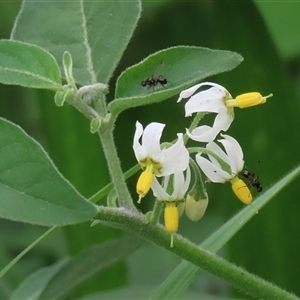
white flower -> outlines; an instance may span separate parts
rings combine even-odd
[[[217,140],[225,147],[226,154],[223,149],[214,142],[211,142],[206,145],[206,149],[209,150],[221,158],[230,168],[230,170],[225,171],[222,167],[218,160],[212,155],[208,155],[209,159],[202,157],[200,152],[196,156],[196,160],[198,164],[207,177],[213,182],[223,183],[230,180],[234,177],[242,170],[244,165],[243,154],[242,150],[238,142],[234,138],[227,135],[222,135],[221,135],[224,139]]]
[[[220,131],[225,131],[228,129],[234,118],[233,109],[226,106],[225,101],[228,99],[232,99],[232,97],[226,89],[220,85],[213,83],[208,82],[204,82],[196,85],[188,89],[181,92],[179,97],[178,102],[185,98],[190,98],[185,105],[185,115],[190,116],[194,113],[198,112],[211,113],[215,113],[217,114],[212,127],[206,125],[200,126],[196,128],[191,132],[187,131],[188,136],[192,139],[196,141],[203,142],[210,142],[215,139],[215,138]],[[212,86],[207,90],[201,91],[194,95],[193,95],[201,86]]]
[[[233,107],[245,108],[265,103],[267,98],[272,96],[272,94],[264,97],[259,93],[255,92],[247,93],[240,95],[233,99],[230,93],[222,86],[215,83],[205,82],[196,85],[188,89],[181,92],[178,101],[184,98],[190,98],[185,105],[185,115],[190,116],[194,113],[204,112],[205,113],[213,113],[217,114],[212,127],[205,125],[197,127],[191,132],[187,129],[187,133],[190,138],[196,141],[203,142],[212,142],[220,131],[227,131],[231,124],[234,118],[234,114]],[[212,86],[207,90],[201,91],[195,94],[194,94],[201,86]]]
[[[138,203],[141,199],[141,198],[145,196],[149,190],[153,181],[154,175],[159,177],[161,176],[165,176],[184,171],[188,167],[189,159],[189,155],[188,150],[184,147],[183,136],[181,133],[177,134],[178,138],[177,142],[168,148],[162,148],[160,144],[160,140],[165,124],[158,123],[154,122],[149,124],[143,131],[142,125],[138,122],[136,122],[136,131],[134,136],[133,147],[136,158],[141,166],[144,170],[139,179],[137,185],[137,192],[140,196]],[[140,144],[139,140],[142,135],[142,143]]]
[[[172,193],[169,193],[168,190],[170,178],[172,176],[166,176],[164,179],[163,185],[160,184],[156,178],[155,177],[151,187],[153,191],[154,196],[158,199],[156,200],[165,201],[182,201],[189,187],[189,186],[191,179],[191,172],[189,166],[186,171],[186,175],[184,175],[184,172],[177,172],[173,174],[172,178],[173,182],[172,181],[171,185],[173,188]]]
[[[210,154],[208,154],[209,159],[202,157],[200,152],[196,156],[196,160],[198,164],[204,173],[212,182],[223,183],[229,181],[232,185],[232,189],[236,195],[243,203],[248,204],[252,202],[252,197],[251,193],[249,189],[244,182],[238,176],[239,172],[241,172],[244,166],[243,153],[241,148],[238,142],[233,138],[227,135],[221,135],[225,139],[218,140],[224,147],[226,152],[219,147],[215,142],[211,142],[207,144],[206,149],[212,152],[220,158],[223,162],[223,167],[220,162],[220,161]]]

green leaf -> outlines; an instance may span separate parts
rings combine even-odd
[[[48,89],[56,91],[62,89],[60,72],[56,61],[52,55],[45,50],[37,46],[21,42],[6,40],[0,40],[0,82],[4,84],[19,85],[31,88],[39,88]]]
[[[82,85],[89,84],[94,84],[97,82],[107,83],[112,75],[132,35],[138,19],[140,15],[141,7],[139,0],[127,1],[55,1],[36,1],[24,0],[21,10],[17,18],[12,34],[13,39],[29,42],[40,46],[48,50],[61,63],[64,51],[69,51],[73,59],[73,74],[76,81]]]
[[[151,55],[141,62],[129,68],[121,74],[117,82],[115,100],[110,103],[109,108],[113,114],[117,114],[126,109],[147,104],[160,102],[177,94],[182,90],[210,76],[223,72],[231,70],[241,63],[243,59],[239,54],[230,51],[214,50],[206,48],[186,46],[179,46],[163,50]],[[160,75],[167,79],[167,83],[164,87],[158,83],[155,87],[141,86],[141,82],[152,76],[156,78]]]
[[[96,214],[97,210],[95,206],[84,199],[62,176],[55,167],[48,156],[38,143],[30,137],[19,127],[3,119],[0,119],[0,158],[0,217],[23,222],[49,226],[75,224],[89,220]]]
[[[241,228],[253,217],[257,215],[257,212],[285,187],[300,175],[300,165],[294,170],[292,171],[263,194],[252,204],[245,207],[237,214],[227,222],[201,244],[200,247],[213,253],[218,252]],[[202,271],[200,268],[186,261],[182,261],[170,275],[161,285],[156,292],[152,295],[151,299],[180,299],[190,285]]]
[[[56,299],[64,294],[80,283],[86,280],[96,273],[121,259],[123,259],[138,248],[143,242],[143,240],[135,236],[126,237],[118,239],[101,244],[92,246],[85,250],[75,257],[70,259],[68,263],[64,265],[50,281],[39,299]]]
[[[55,264],[48,267],[42,268],[27,277],[18,287],[13,293],[10,298],[11,300],[26,299],[39,299],[40,296],[53,276],[68,262],[68,259],[63,259],[65,260],[60,261]]]

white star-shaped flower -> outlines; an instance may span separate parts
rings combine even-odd
[[[187,133],[190,138],[196,141],[203,142],[210,142],[214,140],[220,131],[227,131],[231,124],[234,118],[234,114],[233,107],[238,107],[243,108],[265,103],[268,97],[272,96],[272,94],[264,97],[259,93],[253,92],[240,95],[233,99],[230,93],[222,86],[218,84],[209,82],[205,82],[196,85],[188,89],[181,92],[177,102],[181,101],[184,98],[190,98],[185,105],[185,115],[190,116],[194,113],[204,112],[205,113],[215,113],[216,115],[213,126],[204,125],[194,128],[191,133],[188,129]],[[211,86],[209,89],[195,93],[199,88],[205,86]]]
[[[136,130],[133,143],[133,149],[137,160],[144,170],[139,179],[137,185],[137,192],[140,196],[139,201],[140,203],[141,198],[145,196],[149,190],[152,184],[154,176],[165,176],[184,171],[188,167],[189,159],[189,154],[184,145],[182,132],[177,134],[178,138],[177,142],[168,148],[161,148],[160,141],[165,124],[155,122],[151,123],[144,129],[140,123],[136,121]],[[138,142],[142,136],[142,143]]]
[[[236,195],[243,203],[247,204],[251,203],[252,199],[251,193],[249,189],[246,185],[238,176],[239,172],[241,172],[244,166],[243,153],[241,148],[238,142],[234,138],[227,135],[221,135],[224,139],[217,140],[222,144],[225,149],[225,151],[219,146],[215,142],[211,142],[206,145],[206,149],[215,154],[208,154],[209,159],[205,158],[199,152],[196,156],[196,160],[198,164],[204,173],[210,181],[218,183],[223,183],[227,181],[231,182],[233,191]]]

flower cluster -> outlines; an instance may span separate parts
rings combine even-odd
[[[204,215],[208,202],[208,198],[201,177],[200,168],[210,182],[218,183],[231,182],[233,193],[244,203],[249,205],[252,201],[252,195],[250,189],[239,176],[244,167],[243,152],[241,146],[233,137],[219,132],[226,132],[234,119],[234,107],[245,108],[265,103],[272,94],[265,97],[256,92],[242,94],[233,99],[229,92],[222,86],[215,83],[204,82],[185,90],[180,93],[178,101],[189,98],[185,105],[185,116],[190,116],[197,112],[199,117],[211,112],[216,115],[212,126],[204,125],[186,129],[186,135],[191,139],[198,142],[206,143],[206,147],[186,149],[182,133],[178,133],[176,142],[172,144],[161,144],[160,141],[165,124],[152,122],[144,129],[140,123],[136,121],[136,129],[133,144],[134,153],[143,171],[138,180],[136,189],[139,196],[138,204],[151,188],[157,200],[165,203],[164,216],[165,228],[172,234],[178,231],[179,218],[183,211],[193,221],[197,221]],[[196,163],[190,156],[190,152],[197,152],[195,157]],[[197,90],[208,85],[208,89],[197,92]],[[217,140],[220,146],[215,141],[219,133],[222,138]],[[193,173],[194,183],[190,188],[192,174]],[[161,183],[157,177],[162,177]],[[173,241],[171,237],[171,246],[173,246]]]

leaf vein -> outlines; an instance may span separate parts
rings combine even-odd
[[[87,68],[89,73],[91,77],[92,84],[98,83],[97,82],[97,78],[93,68],[92,57],[92,52],[91,47],[88,40],[88,35],[86,21],[86,17],[84,11],[84,7],[83,0],[81,0],[80,3],[80,8],[82,16],[82,20],[83,38],[83,43],[86,49]]]
[[[61,87],[60,86],[57,82],[56,82],[46,77],[38,75],[37,74],[26,71],[24,71],[16,69],[1,67],[0,66],[0,70],[3,71],[9,72],[22,74],[30,76],[34,78],[40,79],[41,80],[45,82],[51,83],[53,85]]]

